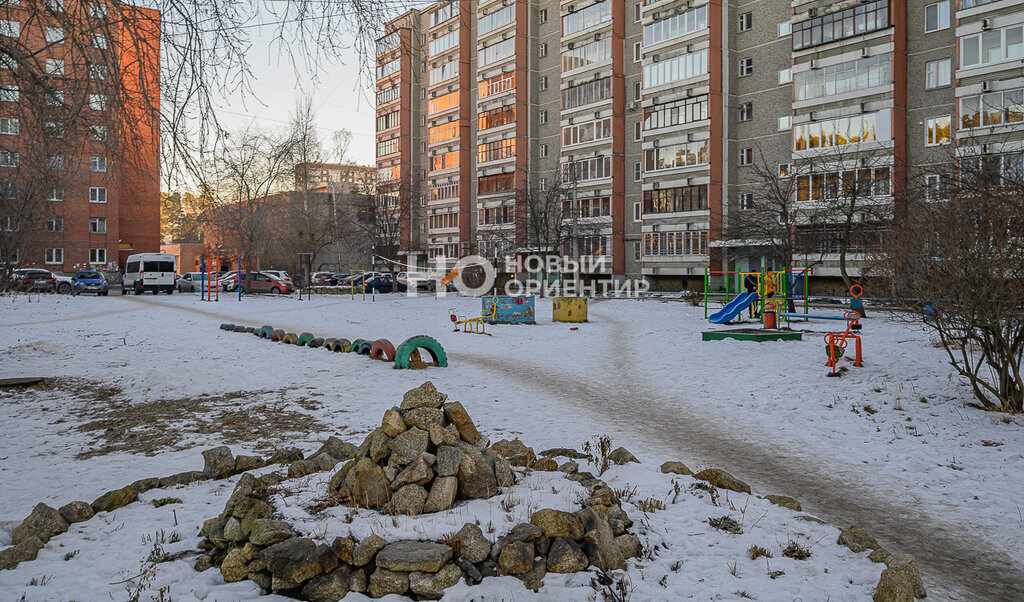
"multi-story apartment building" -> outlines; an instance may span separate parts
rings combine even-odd
[[[372,166],[366,166],[351,164],[344,164],[311,162],[295,165],[295,190],[323,191],[342,192],[340,191],[371,193],[375,183],[376,168]]]
[[[0,11],[0,262],[10,265],[47,267],[61,272],[90,267],[114,269],[132,252],[160,251],[159,204],[159,70],[160,12],[114,1],[50,0],[43,2],[6,2]]]
[[[975,155],[980,169],[1024,172],[1024,76],[1024,7],[1012,0],[487,0],[479,2],[440,2],[396,19],[381,43],[378,61],[378,168],[390,182],[425,182],[422,189],[403,201],[426,209],[409,221],[408,261],[477,253],[490,256],[545,249],[530,229],[531,197],[557,186],[574,236],[562,242],[562,252],[603,255],[614,277],[646,277],[655,288],[698,287],[706,269],[811,268],[820,282],[838,277],[842,269],[855,278],[881,239],[885,217],[900,209],[901,194],[922,179],[928,194],[940,194],[953,156]],[[796,243],[787,267],[757,237],[737,227],[753,220],[775,220],[790,227]],[[388,121],[398,107],[405,107],[404,120]],[[388,91],[401,88],[401,100]]]

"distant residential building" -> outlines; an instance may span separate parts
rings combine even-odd
[[[348,192],[357,192],[370,193],[374,180],[376,169],[372,166],[364,166],[348,164],[312,163],[301,163],[295,167],[295,190],[306,190],[325,191],[333,184],[338,188],[343,189]]]

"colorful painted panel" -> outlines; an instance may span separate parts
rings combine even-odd
[[[492,324],[535,324],[535,296],[529,296],[483,296],[482,301],[482,314],[491,314],[491,308],[496,305],[495,316],[485,321]]]

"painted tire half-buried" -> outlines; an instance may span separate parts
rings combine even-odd
[[[390,362],[394,360],[395,356],[395,349],[393,344],[387,339],[379,339],[374,341],[371,347],[370,354],[371,358]]]
[[[370,355],[371,351],[373,347],[373,343],[369,341],[363,341],[359,346],[357,352],[360,355]]]
[[[283,341],[286,333],[281,329],[277,329],[272,332],[270,338],[273,342],[279,342]]]
[[[282,339],[282,342],[286,344],[298,344],[298,336],[294,333],[286,333]]]
[[[329,351],[333,351],[332,345],[338,340],[334,338],[326,338],[323,343],[323,347]]]
[[[235,326],[234,324],[224,323],[223,322],[220,326],[221,331],[222,330],[229,331],[233,331]]]
[[[307,347],[314,348],[319,348],[324,346],[324,339],[320,337],[315,337],[307,343]]]
[[[396,350],[394,364],[395,368],[406,369],[410,369],[410,360],[413,352],[419,349],[426,350],[438,367],[447,367],[448,363],[446,354],[440,343],[431,337],[424,335],[420,335],[411,337],[403,342]]]
[[[296,343],[300,346],[306,346],[314,337],[313,333],[304,332],[299,335]]]
[[[349,347],[348,351],[358,353],[360,348],[362,344],[368,342],[363,339],[355,339]]]
[[[351,342],[347,339],[343,338],[335,339],[333,345],[330,350],[334,352],[338,352],[345,353],[349,352],[351,346]]]
[[[241,333],[246,331],[246,327],[241,325],[236,325],[233,330],[233,331],[237,333]]]
[[[268,325],[264,325],[256,332],[260,338],[269,339],[274,331],[273,327]]]
[[[257,328],[253,327],[245,327],[244,330],[245,333],[249,333],[250,334],[255,332]]]

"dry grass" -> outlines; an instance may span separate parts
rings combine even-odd
[[[645,513],[653,513],[657,511],[665,509],[665,505],[662,501],[652,497],[650,497],[644,500],[638,500],[635,505],[640,510]]]
[[[811,553],[809,549],[804,547],[792,540],[790,540],[787,546],[783,551],[783,556],[799,560],[804,560],[810,557]]]
[[[751,545],[748,549],[748,555],[752,561],[758,558],[763,557],[772,558],[773,554],[770,549],[761,546],[755,545]]]

